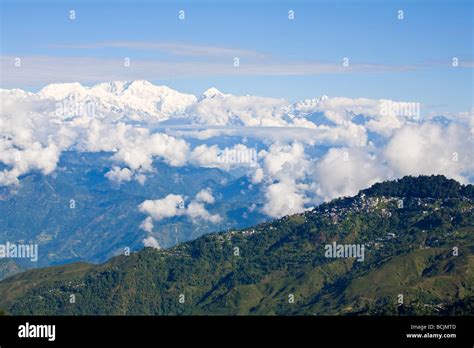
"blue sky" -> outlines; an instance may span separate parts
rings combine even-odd
[[[86,85],[112,78],[142,78],[198,95],[211,86],[236,94],[253,94],[285,98],[292,101],[321,95],[378,98],[391,98],[396,100],[417,101],[437,110],[455,112],[469,110],[473,105],[473,2],[468,0],[422,1],[263,1],[215,1],[203,0],[181,1],[113,1],[43,1],[1,0],[1,22],[2,88],[18,87],[35,90],[50,82],[69,82],[76,80]],[[10,63],[14,57],[22,57],[22,69],[12,69]],[[120,63],[126,57],[131,58],[131,66],[126,70]],[[341,69],[343,57],[349,58],[349,69]],[[185,10],[186,20],[178,20],[178,10]],[[452,57],[459,57],[459,67],[451,67]],[[233,70],[233,59],[237,55],[241,65]],[[295,10],[295,20],[288,20],[288,10]],[[396,14],[399,9],[404,10],[404,20],[399,20]],[[76,20],[69,20],[70,9],[76,10]],[[73,67],[61,64],[65,61],[72,62]]]

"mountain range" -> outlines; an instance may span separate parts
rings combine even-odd
[[[439,175],[411,177],[376,184],[352,197],[339,198],[308,211],[246,228],[208,234],[195,240],[162,250],[147,248],[135,253],[115,257],[103,264],[78,263],[27,271],[0,281],[0,307],[9,314],[60,315],[249,315],[407,315],[472,315],[474,307],[474,185],[463,185]],[[358,246],[361,256],[328,253],[328,249],[336,245]]]
[[[168,87],[156,85],[144,80],[116,81],[97,84],[88,88],[78,83],[58,83],[47,85],[36,93],[33,93],[18,89],[0,89],[0,96],[4,101],[24,102],[39,105],[42,113],[61,120],[68,120],[81,116],[88,115],[111,121],[140,122],[171,125],[175,123],[180,125],[185,124],[224,126],[257,126],[261,125],[274,126],[282,126],[291,124],[307,126],[312,124],[306,122],[304,117],[316,109],[320,100],[326,100],[326,96],[319,98],[305,100],[290,104],[281,99],[266,98],[254,96],[235,96],[231,94],[225,94],[212,87],[203,92],[199,98],[191,94],[182,93]],[[240,112],[254,103],[260,108],[262,101],[272,114],[258,115]],[[223,106],[219,111],[215,109],[216,105]]]

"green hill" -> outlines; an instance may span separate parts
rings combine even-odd
[[[61,315],[249,315],[369,315],[373,314],[404,315],[474,314],[474,190],[472,185],[465,186],[441,176],[419,176],[377,184],[354,197],[337,199],[309,211],[245,229],[207,235],[167,250],[146,249],[128,256],[119,256],[102,265],[78,264],[27,271],[0,281],[0,308],[10,314]],[[334,242],[338,245],[352,245],[364,248],[363,257],[327,257],[326,247]],[[72,294],[76,302],[70,302]]]

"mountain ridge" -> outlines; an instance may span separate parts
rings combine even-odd
[[[210,87],[198,97],[192,94],[183,93],[164,85],[155,85],[145,80],[120,80],[95,84],[91,86],[85,86],[77,82],[67,83],[55,83],[47,85],[36,93],[29,92],[19,89],[0,89],[0,96],[17,100],[31,99],[38,102],[49,100],[57,101],[57,105],[45,106],[51,116],[66,119],[82,114],[95,115],[101,118],[110,118],[115,121],[120,120],[125,120],[147,122],[161,122],[176,119],[190,118],[192,122],[203,124],[219,124],[219,117],[206,119],[205,115],[195,118],[195,114],[202,110],[208,112],[216,102],[235,107],[249,99],[256,98],[270,104],[273,109],[283,107],[292,117],[301,116],[315,108],[321,100],[327,99],[327,97],[309,99],[291,104],[277,99],[252,96],[238,96],[224,93],[214,87]],[[82,104],[81,110],[76,110],[69,104]],[[237,124],[245,122],[245,118],[238,120]],[[230,116],[225,120],[233,120]],[[225,112],[232,114],[230,109]]]
[[[211,314],[316,315],[338,314],[351,315],[383,314],[388,315],[465,313],[474,298],[474,259],[474,227],[472,185],[462,185],[440,176],[408,177],[374,186],[360,192],[357,196],[338,199],[308,211],[244,229],[210,234],[166,250],[145,249],[127,256],[118,256],[101,265],[78,264],[25,272],[0,282],[0,307],[13,314],[132,314],[165,315]],[[333,242],[364,245],[367,251],[364,262],[358,262],[353,258],[327,258],[324,253],[324,246]],[[405,196],[402,208],[398,203],[400,196],[390,197],[380,194],[391,191],[412,194]],[[68,303],[70,294],[75,294],[76,303]],[[431,187],[432,196],[426,196],[425,187]],[[401,293],[405,299],[403,303],[397,302]],[[182,294],[185,299],[182,304],[179,299]],[[455,247],[458,255],[452,254]]]

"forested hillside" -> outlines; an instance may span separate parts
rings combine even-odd
[[[79,263],[24,272],[0,282],[0,307],[9,314],[102,315],[208,315],[366,315],[375,314],[398,315],[448,315],[474,315],[474,189],[472,185],[465,186],[441,176],[419,176],[377,184],[353,197],[334,200],[309,211],[245,229],[210,234],[166,250],[145,249],[139,252],[116,257],[101,265]],[[328,257],[326,251],[333,243],[363,247],[363,257]]]

